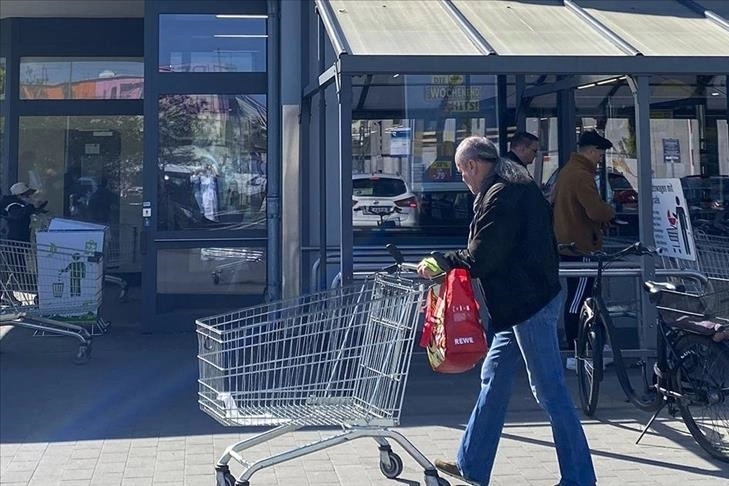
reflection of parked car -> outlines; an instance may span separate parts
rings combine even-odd
[[[638,195],[636,191],[625,176],[621,173],[617,172],[608,172],[608,178],[612,192],[612,199],[617,209],[637,209],[638,201]]]
[[[418,206],[416,197],[408,188],[404,180],[396,175],[372,174],[353,175],[353,227],[417,227],[417,220]]]
[[[682,187],[687,201],[694,230],[701,231],[711,234],[729,235],[729,176],[710,176],[693,175],[681,178]]]

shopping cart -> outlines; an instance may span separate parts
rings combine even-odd
[[[694,235],[695,242],[697,249],[699,265],[703,273],[710,277],[725,279],[729,279],[729,236],[711,235],[698,231]]]
[[[86,317],[95,316],[100,304],[100,293],[94,293],[94,265],[98,262],[99,254],[83,255],[77,251],[56,247],[9,240],[0,240],[0,326],[9,325],[31,329],[37,333],[73,337],[81,342],[76,357],[77,364],[87,362],[91,352],[91,333],[80,325],[66,320],[70,315]]]
[[[114,271],[119,272],[128,271],[135,268],[139,255],[139,229],[136,225],[122,224],[110,225],[107,234],[107,241],[105,251],[105,268],[104,281],[120,288],[119,300],[125,300],[128,285],[127,281],[116,275],[109,274]]]
[[[429,282],[402,270],[391,273],[378,273],[358,285],[347,286],[203,319],[197,321],[199,373],[199,404],[202,410],[225,426],[270,426],[270,430],[229,446],[216,464],[217,486],[249,486],[249,479],[258,470],[359,438],[371,437],[379,444],[381,473],[393,480],[403,471],[403,461],[391,448],[387,439],[395,441],[423,467],[427,486],[448,486],[448,482],[439,476],[432,463],[401,434],[388,428],[398,425],[411,357],[415,331]],[[342,431],[324,439],[252,462],[246,462],[240,452],[305,426],[341,426]],[[232,458],[244,468],[236,481],[227,465]]]
[[[223,282],[234,283],[236,278],[243,281],[250,279],[255,269],[254,265],[263,263],[264,259],[264,250],[252,248],[205,248],[200,250],[202,260],[218,262],[211,274],[213,283],[217,285]]]

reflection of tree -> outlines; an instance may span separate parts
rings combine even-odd
[[[0,95],[4,95],[5,92],[4,87],[5,85],[6,67],[4,58],[0,60]]]
[[[141,174],[143,154],[143,143],[142,116],[108,116],[101,115],[70,117],[44,116],[24,117],[21,126],[21,152],[33,151],[35,161],[20,160],[22,170],[35,170],[40,173],[51,175],[53,171],[65,170],[80,161],[69,159],[68,147],[64,147],[64,153],[58,154],[58,141],[67,144],[69,140],[68,130],[114,132],[119,134],[121,142],[121,153],[99,158],[100,165],[96,167],[95,173],[85,175],[98,177],[105,176],[109,179],[109,188],[114,191],[125,191],[128,187],[141,185]],[[30,163],[35,163],[34,167],[22,166]]]
[[[26,66],[25,69],[24,74],[21,78],[21,98],[28,99],[40,99],[45,98],[44,94],[47,88],[49,78],[45,68],[39,71],[31,66]]]
[[[164,158],[178,146],[199,144],[207,145],[200,137],[205,126],[200,115],[207,109],[208,101],[203,98],[187,95],[171,95],[162,97],[159,101],[159,154]]]
[[[627,137],[622,137],[618,143],[618,149],[620,154],[628,158],[636,158],[637,156],[636,134],[635,123],[634,119],[632,117],[628,117],[628,133]]]

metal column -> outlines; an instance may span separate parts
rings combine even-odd
[[[337,81],[339,108],[339,172],[340,194],[340,247],[341,255],[340,268],[342,285],[347,285],[353,281],[353,242],[352,195],[352,76],[337,74]]]
[[[652,165],[650,119],[650,75],[639,75],[628,79],[635,101],[636,136],[638,164],[639,230],[639,237],[641,242],[648,246],[654,246],[652,203]],[[639,329],[640,347],[645,348],[647,343],[654,341],[656,329],[653,325],[656,315],[655,309],[650,303],[646,293],[641,291],[641,314],[642,322],[639,322]],[[641,257],[641,281],[655,278],[654,259],[649,256]]]
[[[327,226],[327,165],[326,148],[327,140],[326,133],[327,129],[326,118],[326,100],[325,96],[326,92],[324,88],[320,88],[318,95],[318,149],[315,153],[318,155],[319,197],[319,257],[321,264],[319,268],[320,272],[319,279],[319,288],[324,289],[328,287],[327,276],[327,245],[328,241]],[[318,72],[323,74],[325,63],[325,45],[326,35],[323,24],[320,20],[317,25],[319,29],[318,36]]]
[[[275,1],[268,1],[268,62],[268,160],[274,162],[267,164],[268,178],[266,200],[268,243],[267,241],[267,287],[266,294],[269,300],[275,300],[281,297],[282,268],[281,227],[281,192],[282,154],[280,138],[281,128],[281,107],[279,85],[278,81],[280,69],[278,61],[280,36],[279,2]]]
[[[559,132],[558,135],[559,167],[562,167],[567,161],[571,152],[575,151],[576,145],[576,112],[574,94],[574,89],[570,89],[560,90],[557,94],[557,111]]]

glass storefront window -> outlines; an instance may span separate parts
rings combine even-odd
[[[486,136],[498,144],[498,133],[496,121],[496,78],[492,76],[456,75],[382,75],[355,77],[353,83],[354,101],[352,133],[353,143],[353,225],[356,232],[382,231],[408,233],[434,233],[440,235],[464,236],[472,214],[472,197],[456,171],[454,159],[455,150],[459,142],[470,135]],[[375,113],[394,110],[401,113],[399,118],[377,117]]]
[[[232,294],[262,295],[266,282],[266,266],[265,249],[256,247],[224,248],[214,247],[190,248],[164,249],[158,251],[157,266],[157,293],[162,294],[194,294],[198,295],[211,294],[221,295]]]
[[[20,64],[20,99],[33,100],[48,99],[142,99],[144,88],[144,63],[142,58],[61,58],[39,57],[22,57]]]
[[[651,81],[651,114],[650,127],[652,160],[650,162],[654,178],[679,180],[684,194],[693,228],[705,233],[729,236],[729,152],[729,132],[727,128],[727,103],[726,74],[711,76],[652,76]],[[605,187],[607,199],[616,207],[618,218],[629,224],[620,228],[620,236],[637,235],[638,189],[638,165],[634,106],[632,96],[626,84],[622,82],[576,90],[576,100],[581,117],[579,123],[581,129],[596,128],[615,144],[605,155],[606,169],[609,184]]]
[[[159,72],[266,72],[267,15],[162,14],[159,18]]]
[[[158,229],[163,230],[185,230],[256,229],[265,228],[267,175],[267,118],[266,95],[168,95],[159,98],[159,122]]]
[[[141,271],[141,260],[139,256],[139,239],[141,230],[142,172],[143,148],[142,116],[32,116],[20,118],[18,178],[38,190],[37,196],[48,201],[48,217],[60,217],[102,223],[110,226],[110,264],[121,271]]]

